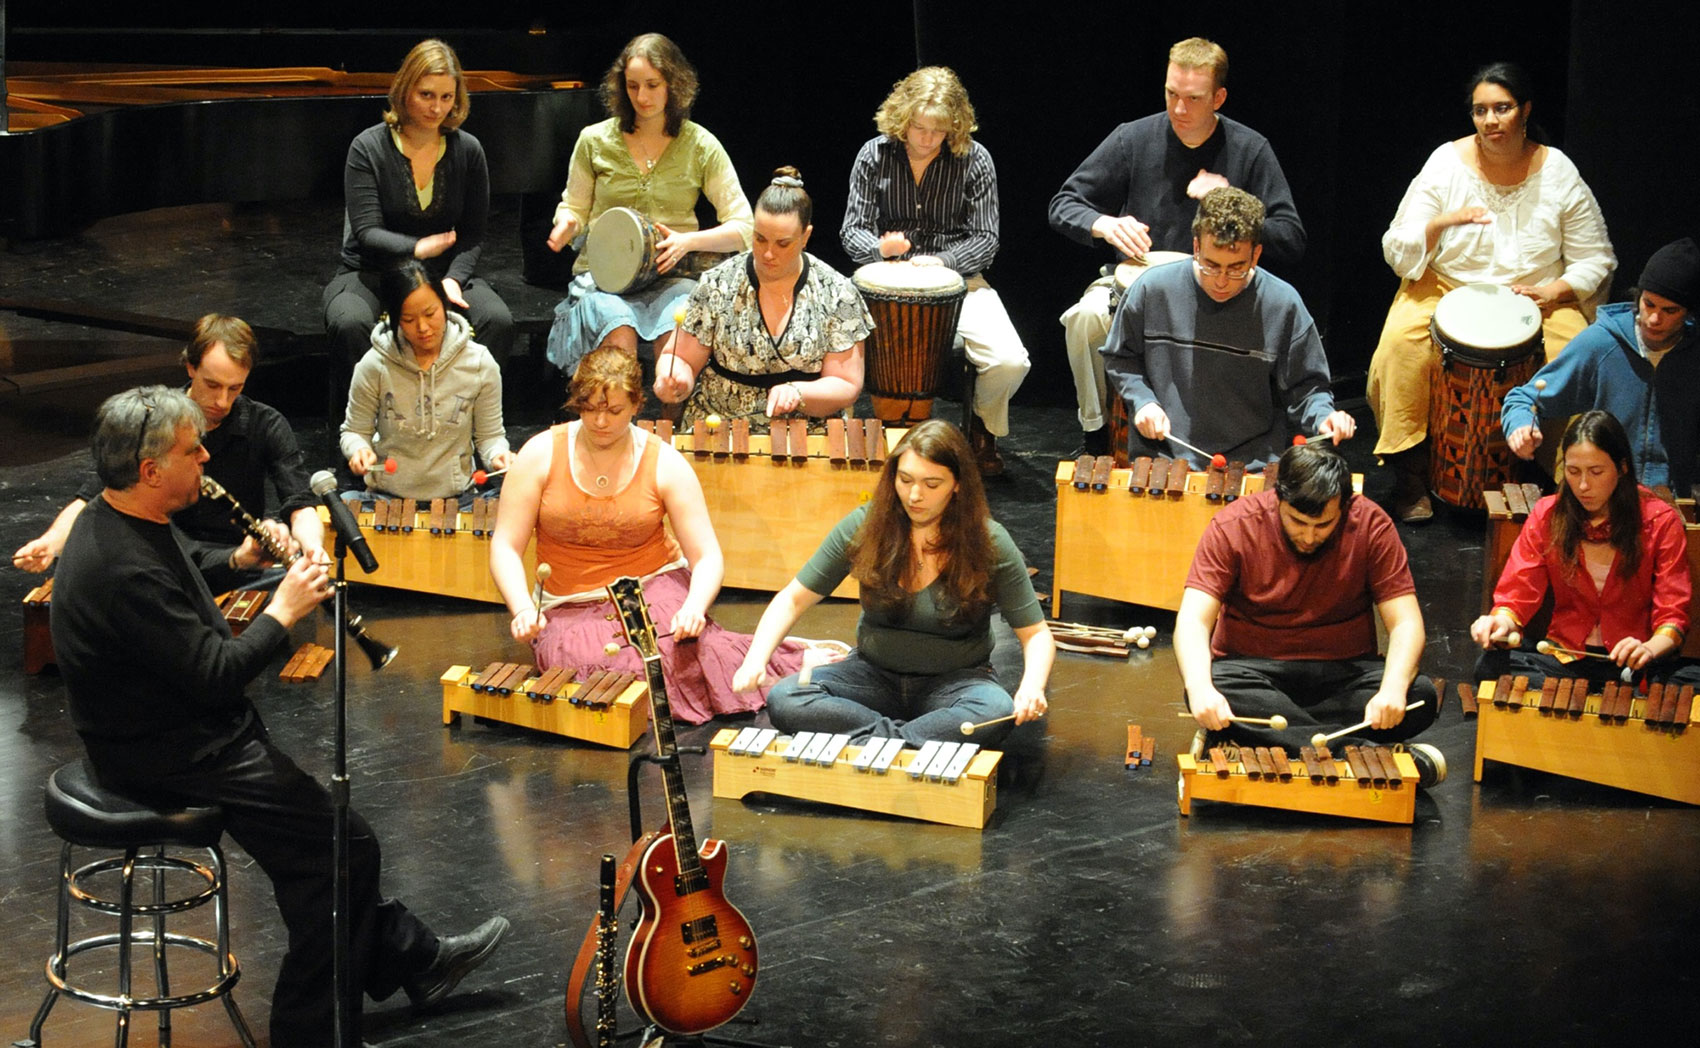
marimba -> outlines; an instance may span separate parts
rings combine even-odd
[[[1413,821],[1419,771],[1409,753],[1387,747],[1346,745],[1342,757],[1335,757],[1328,748],[1303,747],[1296,762],[1279,749],[1228,746],[1212,748],[1202,759],[1187,753],[1179,754],[1179,813],[1190,816],[1193,800],[1207,800],[1410,825]]]
[[[444,726],[451,726],[464,714],[628,750],[646,732],[648,722],[647,683],[632,674],[605,670],[594,671],[579,682],[576,670],[560,668],[539,673],[530,665],[494,662],[477,672],[465,665],[451,666],[441,677]]]
[[[379,498],[371,511],[362,511],[358,498],[345,500],[359,522],[380,569],[369,574],[350,566],[347,577],[349,581],[499,604],[505,603],[489,572],[489,541],[497,521],[498,497],[476,497],[469,512],[459,512],[456,499],[426,500]],[[535,542],[528,545],[523,558],[528,578],[535,572]],[[326,527],[326,552],[334,553],[335,531]]]
[[[1477,720],[1474,779],[1480,783],[1486,761],[1496,761],[1691,804],[1700,804],[1700,733],[1692,724],[1697,713],[1693,686],[1650,685],[1645,696],[1637,694],[1633,685],[1606,683],[1598,694],[1590,694],[1587,680],[1548,678],[1539,689],[1531,689],[1526,677],[1504,676],[1475,686],[1459,684],[1464,714]]]
[[[929,742],[919,749],[906,748],[901,739],[873,739],[861,746],[848,745],[848,736],[813,732],[784,737],[774,728],[721,729],[710,742],[714,755],[713,796],[737,800],[755,792],[981,830],[990,818],[997,802],[997,769],[1003,753],[968,742]]]
[[[1487,512],[1487,535],[1483,547],[1482,611],[1491,611],[1494,590],[1515,541],[1530,510],[1541,496],[1539,488],[1532,484],[1506,484],[1499,490],[1484,490],[1483,497]],[[1700,622],[1700,524],[1696,523],[1697,512],[1694,500],[1670,498],[1669,489],[1659,488],[1656,492],[1673,504],[1683,516],[1687,541],[1687,565],[1696,589],[1689,608],[1690,620]],[[1679,654],[1689,657],[1700,657],[1700,629],[1689,633]],[[1537,617],[1526,632],[1536,635],[1544,631],[1544,617]]]
[[[54,579],[50,577],[40,585],[31,589],[23,598],[23,667],[26,674],[36,674],[56,662],[51,636],[50,615]],[[263,609],[270,595],[269,591],[243,590],[224,593],[216,598],[221,613],[235,636],[239,635]]]
[[[905,431],[885,427],[878,419],[827,418],[823,433],[810,433],[805,419],[774,419],[768,434],[752,433],[748,419],[730,419],[711,429],[699,420],[689,433],[674,433],[670,422],[639,424],[668,440],[688,460],[698,476],[725,560],[724,586],[771,591],[781,590],[814,552],[831,525],[873,496],[887,453]],[[852,598],[859,594],[855,580],[847,578],[831,595]]]

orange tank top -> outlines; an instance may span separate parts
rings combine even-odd
[[[665,527],[665,507],[657,482],[660,445],[654,438],[646,438],[637,471],[624,487],[610,495],[592,495],[574,480],[567,424],[553,427],[552,460],[539,503],[537,533],[537,557],[552,568],[545,587],[550,594],[569,595],[596,589],[624,575],[646,576],[681,558],[681,549]]]

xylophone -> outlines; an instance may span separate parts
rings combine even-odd
[[[628,750],[644,734],[648,725],[647,685],[633,674],[597,669],[578,682],[576,670],[559,668],[539,673],[530,665],[492,661],[481,672],[464,665],[451,666],[441,677],[444,726],[451,726],[464,714]]]
[[[1482,496],[1487,512],[1487,536],[1483,546],[1482,609],[1484,613],[1491,609],[1493,592],[1519,532],[1532,507],[1541,496],[1539,488],[1532,484],[1505,484],[1498,490],[1484,490]],[[1696,503],[1691,499],[1673,499],[1668,488],[1660,487],[1654,492],[1674,505],[1683,516],[1687,541],[1687,565],[1696,589],[1689,608],[1691,621],[1700,621],[1700,525],[1697,521]],[[1687,636],[1680,655],[1700,658],[1700,629]],[[1544,618],[1538,617],[1530,625],[1529,633],[1536,635],[1543,631]]]
[[[1335,757],[1327,747],[1303,747],[1296,763],[1278,748],[1225,746],[1213,748],[1200,758],[1188,753],[1179,754],[1179,813],[1190,816],[1193,800],[1207,800],[1403,824],[1412,824],[1419,771],[1408,753],[1388,747],[1346,745],[1342,757]]]
[[[489,572],[489,539],[497,522],[498,497],[475,497],[470,511],[460,513],[456,499],[419,500],[379,498],[371,511],[363,511],[357,498],[345,500],[367,534],[368,543],[379,564],[379,570],[369,574],[350,567],[349,581],[499,604],[504,602]],[[528,575],[535,568],[534,545],[528,545],[524,559]],[[326,551],[333,552],[335,529],[326,528]]]
[[[36,674],[56,662],[51,636],[50,621],[51,597],[55,580],[49,578],[39,586],[33,588],[24,596],[23,667],[27,674]],[[268,591],[245,590],[226,592],[215,599],[234,636],[239,635],[263,609],[270,595]]]
[[[23,599],[23,669],[26,674],[35,675],[56,662],[50,630],[50,605],[54,579],[50,577],[40,585],[30,589]]]
[[[1196,546],[1211,518],[1226,504],[1264,489],[1272,480],[1272,470],[1251,475],[1236,461],[1202,472],[1189,471],[1185,460],[1138,457],[1129,468],[1117,468],[1110,457],[1083,457],[1073,462],[1060,462],[1056,472],[1057,499],[1052,613],[1058,613],[1064,591],[1177,611]],[[1353,475],[1354,490],[1361,492],[1362,476]]]
[[[1003,754],[968,742],[929,742],[919,749],[906,748],[901,739],[872,739],[862,746],[848,746],[848,736],[813,732],[783,737],[774,728],[721,729],[710,742],[714,753],[713,796],[735,800],[757,792],[981,830],[997,807],[997,768]]]
[[[280,671],[279,679],[289,683],[316,682],[334,659],[334,649],[309,642],[301,646]]]
[[[823,433],[810,433],[805,419],[774,419],[768,434],[752,433],[748,419],[732,419],[712,427],[700,419],[689,432],[675,433],[670,422],[641,422],[642,427],[669,441],[689,461],[700,480],[725,561],[724,586],[772,591],[782,589],[809,557],[832,524],[872,496],[888,451],[905,431],[886,427],[876,419],[848,419],[827,418]],[[854,598],[858,591],[854,580],[848,578],[832,595]]]
[[[1606,683],[1598,694],[1589,694],[1590,683],[1583,679],[1547,678],[1539,689],[1530,688],[1527,677],[1507,675],[1475,686],[1458,685],[1465,717],[1477,719],[1474,779],[1480,783],[1486,761],[1492,760],[1691,804],[1700,804],[1700,730],[1691,726],[1697,713],[1693,686],[1651,684],[1643,697],[1632,684]]]

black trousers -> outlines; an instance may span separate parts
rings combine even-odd
[[[102,785],[140,800],[163,804],[216,804],[226,811],[228,833],[268,874],[288,935],[288,946],[273,995],[270,1029],[271,1045],[304,1048],[333,1044],[333,806],[329,792],[271,743],[258,724],[222,751],[180,771],[156,772],[127,763],[121,768],[95,766]],[[361,991],[380,1001],[396,991],[405,977],[425,969],[436,957],[438,938],[400,903],[382,898],[379,889],[381,861],[379,843],[365,820],[351,810],[349,817],[350,910],[350,977],[355,990],[346,1012],[345,1044],[360,1044]]]
[[[1294,755],[1317,733],[1329,733],[1365,720],[1364,708],[1381,686],[1385,662],[1379,657],[1337,661],[1231,657],[1214,659],[1211,678],[1236,716],[1270,718],[1278,714],[1286,718],[1290,727],[1279,732],[1264,726],[1233,723],[1224,737],[1243,745],[1279,747]],[[1414,737],[1433,723],[1438,709],[1437,692],[1427,676],[1416,676],[1406,694],[1407,707],[1423,700],[1423,707],[1408,711],[1402,722],[1390,729],[1361,729],[1330,744],[1332,749],[1346,743],[1386,745]]]

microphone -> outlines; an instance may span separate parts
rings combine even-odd
[[[370,574],[378,570],[379,566],[356,519],[337,495],[335,475],[329,470],[320,470],[310,477],[310,488],[328,510],[332,526],[341,540],[353,554],[363,572]]]

